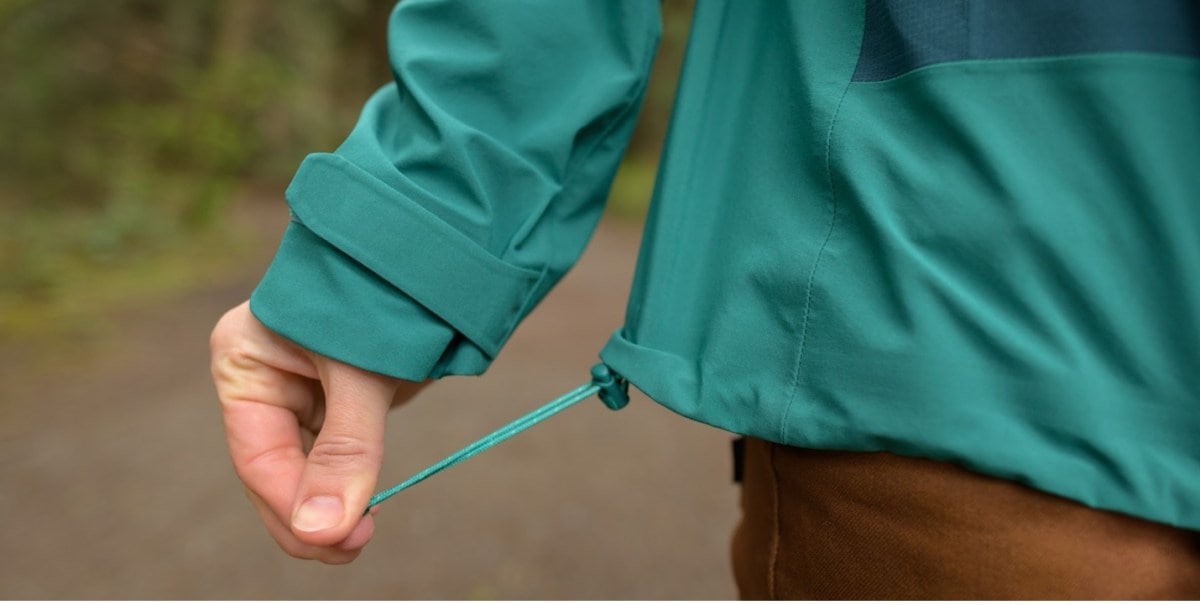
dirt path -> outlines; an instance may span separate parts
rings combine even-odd
[[[389,501],[381,512],[374,541],[355,565],[334,568],[293,560],[280,553],[259,525],[229,466],[207,369],[207,332],[222,311],[245,297],[268,258],[256,255],[241,280],[115,319],[121,338],[102,355],[40,374],[21,369],[19,351],[0,351],[0,363],[7,363],[0,433],[0,598],[250,599],[731,598],[734,594],[727,558],[729,536],[735,524],[737,491],[729,481],[728,434],[679,418],[639,395],[626,410],[612,414],[599,403],[577,407],[500,447]],[[448,380],[427,390],[419,400],[392,415],[382,481],[389,484],[582,381],[610,330],[620,325],[638,238],[637,230],[623,224],[603,224],[578,267],[524,324],[485,378]],[[263,237],[274,243],[281,224],[274,220]]]

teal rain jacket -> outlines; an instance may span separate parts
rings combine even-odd
[[[739,433],[804,447],[896,453],[945,460],[1097,507],[1200,530],[1200,5],[1191,0],[879,0],[699,1],[625,322],[600,356],[646,395],[682,415]],[[286,193],[293,215],[276,257],[251,299],[251,309],[264,324],[308,348],[367,369],[412,380],[483,372],[517,325],[570,267],[592,232],[640,106],[659,31],[659,1],[404,1],[388,23],[393,81],[369,99],[353,132],[335,152],[308,156]]]

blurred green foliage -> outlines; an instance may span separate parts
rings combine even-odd
[[[352,123],[359,103],[387,77],[383,31],[390,0],[294,0],[285,3],[262,0],[0,0],[0,209],[6,227],[0,231],[0,312],[10,325],[23,316],[22,305],[54,306],[79,296],[75,285],[109,273],[118,281],[122,272],[148,272],[148,263],[175,255],[179,271],[189,273],[196,258],[193,241],[210,239],[209,256],[229,250],[212,232],[222,233],[235,191],[252,184],[281,185],[306,151],[334,146]]]
[[[185,276],[198,255],[236,252],[220,242],[229,222],[230,202],[250,187],[280,191],[306,152],[334,148],[348,131],[368,94],[388,79],[385,30],[391,0],[0,0],[0,218],[0,333],[22,319],[21,305],[47,306],[79,298],[79,282],[121,278],[121,273],[148,272],[146,263],[174,263]],[[643,117],[615,190],[621,199],[616,211],[637,217],[644,209],[690,16],[690,0],[664,1],[664,38]]]

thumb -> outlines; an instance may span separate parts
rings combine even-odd
[[[324,422],[308,455],[293,505],[291,521],[293,533],[304,542],[314,545],[332,545],[346,540],[362,520],[362,515],[376,482],[382,461],[385,419],[399,381],[323,358],[318,363],[326,397]]]

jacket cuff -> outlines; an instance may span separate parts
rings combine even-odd
[[[537,299],[536,294],[548,272],[527,269],[505,262],[416,202],[424,193],[414,187],[405,192],[385,183],[344,158],[333,154],[314,154],[304,160],[286,194],[294,217],[316,236],[375,275],[381,285],[389,285],[453,328],[489,357],[494,358],[521,319]],[[361,312],[354,306],[340,306],[348,313]],[[338,292],[339,296],[351,296],[349,292]],[[391,321],[386,315],[376,318]]]
[[[454,329],[391,285],[322,240],[300,223],[293,221],[287,228],[272,263],[250,298],[250,308],[255,317],[270,329],[308,349],[360,368],[407,380],[418,381],[448,373],[477,374],[486,369],[489,360],[473,347],[455,346],[456,336]]]

